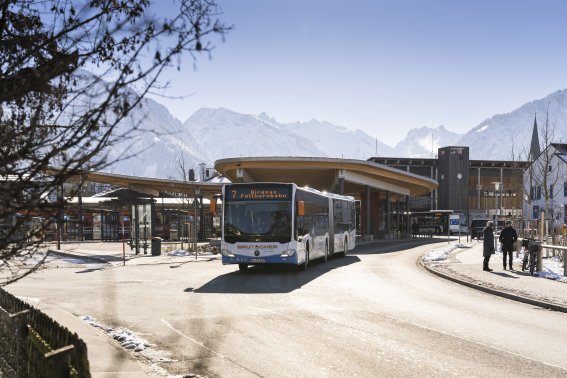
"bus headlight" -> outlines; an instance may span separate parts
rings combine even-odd
[[[222,255],[226,257],[234,257],[234,255],[230,250],[226,249],[222,249],[221,252]]]
[[[290,249],[285,251],[284,250],[281,254],[281,257],[289,257],[293,256],[296,252],[296,250],[294,249]]]

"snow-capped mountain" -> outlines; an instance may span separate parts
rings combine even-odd
[[[199,150],[195,148],[183,127],[182,123],[170,114],[166,107],[150,99],[143,99],[141,108],[133,112],[123,119],[116,130],[119,135],[127,129],[136,127],[137,131],[130,137],[112,146],[109,152],[109,161],[120,159],[110,167],[110,172],[145,177],[183,179],[180,162],[184,163],[186,171],[191,168],[196,169],[199,163],[206,162],[206,158]]]
[[[549,95],[543,99],[532,101],[509,113],[496,115],[484,121],[463,136],[455,144],[463,146],[470,146],[470,159],[512,160],[527,160],[534,122],[533,118],[537,116],[537,122],[540,133],[540,142],[542,149],[545,142],[541,135],[545,127],[547,115],[548,130],[552,134],[547,142],[564,142],[567,135],[567,90],[560,90]]]
[[[224,108],[214,109],[201,108],[182,124],[184,129],[197,148],[205,154],[206,162],[211,163],[218,159],[230,157],[249,156],[325,156],[324,152],[315,147],[311,141],[300,135],[288,132],[275,123],[271,123],[258,117],[239,113]]]
[[[399,142],[396,146],[397,156],[409,157],[432,158],[436,155],[439,148],[442,147],[456,145],[455,143],[464,135],[462,134],[458,134],[447,130],[444,126],[441,125],[436,128],[423,127],[410,130],[403,141]]]
[[[525,160],[530,144],[534,120],[536,113],[540,132],[545,126],[547,110],[549,115],[548,124],[553,136],[550,141],[562,143],[567,132],[567,89],[553,93],[543,99],[530,102],[509,113],[492,116],[465,134],[456,134],[441,126],[435,128],[423,127],[410,130],[404,140],[397,144],[395,149],[359,130],[355,131],[323,121],[312,120],[307,122],[281,123],[264,113],[257,115],[242,114],[224,108],[214,109],[203,108],[197,111],[183,123],[173,117],[165,107],[150,99],[144,99],[142,108],[128,116],[119,127],[124,130],[137,124],[140,131],[135,139],[128,139],[111,148],[111,159],[119,156],[135,154],[133,158],[117,162],[111,168],[111,172],[149,177],[182,179],[179,163],[183,159],[186,169],[197,169],[201,162],[211,167],[216,160],[229,157],[252,156],[297,156],[349,158],[365,160],[373,156],[430,158],[435,156],[439,147],[452,146],[470,146],[470,159],[509,160]],[[544,142],[540,135],[542,146]]]
[[[339,157],[365,160],[374,156],[399,156],[399,154],[391,147],[375,139],[366,133],[360,130],[353,131],[343,126],[337,126],[325,121],[311,120],[307,122],[297,122],[285,124],[280,124],[263,112],[257,117],[292,133],[303,136],[309,140],[327,157]]]

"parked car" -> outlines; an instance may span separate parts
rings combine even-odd
[[[479,240],[483,238],[483,234],[482,232],[484,228],[485,228],[488,221],[488,219],[475,219],[471,221],[471,236],[474,238],[478,238]]]

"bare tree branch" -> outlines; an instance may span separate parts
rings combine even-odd
[[[73,0],[3,0],[0,5],[0,155],[0,285],[16,280],[38,268],[24,263],[25,258],[35,254],[48,234],[60,223],[66,197],[75,195],[78,189],[76,185],[63,190],[66,183],[81,172],[104,169],[112,163],[108,157],[109,148],[119,140],[134,137],[139,131],[136,125],[117,134],[117,128],[130,113],[140,109],[144,95],[159,87],[159,79],[164,70],[179,67],[181,56],[188,55],[194,63],[199,53],[211,54],[213,37],[222,37],[231,30],[216,18],[222,13],[214,0],[170,0],[178,9],[171,18],[153,16],[150,0],[92,0],[81,3]],[[53,166],[59,167],[56,174],[47,176],[46,171]]]

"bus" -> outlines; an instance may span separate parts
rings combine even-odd
[[[321,192],[310,188],[303,188],[291,183],[236,183],[223,185],[222,194],[221,251],[223,264],[238,264],[240,270],[246,270],[249,265],[266,264],[288,264],[295,265],[301,270],[305,270],[310,262],[316,259],[327,261],[328,257],[335,254],[345,257],[355,246],[356,221],[355,216],[355,201],[353,197]]]

